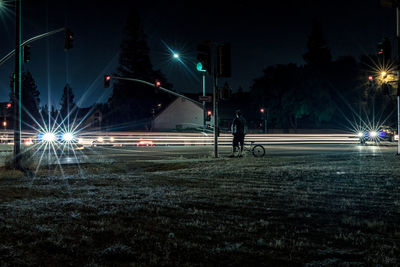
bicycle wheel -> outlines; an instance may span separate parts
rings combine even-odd
[[[256,157],[261,157],[265,155],[265,150],[263,146],[261,145],[255,145],[252,150],[252,154]]]

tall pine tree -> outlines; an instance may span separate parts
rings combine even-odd
[[[153,107],[160,103],[164,106],[171,101],[171,97],[163,93],[159,93],[158,90],[150,86],[130,81],[116,80],[113,87],[113,93],[109,101],[112,113],[111,122],[113,125],[124,123],[125,128],[144,128],[151,116],[151,112]],[[167,82],[160,70],[154,70],[149,55],[150,50],[147,44],[147,38],[145,33],[139,16],[134,9],[132,10],[127,20],[123,33],[124,36],[121,45],[121,50],[119,58],[119,66],[117,70],[117,75],[123,77],[139,79],[152,83],[156,80],[160,81],[163,87],[168,88],[172,87]]]
[[[21,76],[21,125],[23,129],[28,129],[30,130],[39,128],[38,124],[42,124],[39,108],[40,104],[40,93],[37,89],[36,83],[31,73],[29,72],[23,72]],[[10,96],[13,108],[15,104],[12,92]],[[11,83],[11,91],[13,92],[14,88],[14,82],[12,78]]]
[[[66,116],[70,115],[71,117],[71,113],[75,111],[75,107],[74,96],[72,89],[69,84],[66,84],[63,91],[63,94],[60,101],[60,113],[63,119],[67,117]]]
[[[303,56],[303,57],[307,64],[312,65],[320,65],[327,64],[331,62],[331,54],[326,42],[324,38],[322,27],[320,23],[315,19],[313,19],[312,24],[312,28],[310,36],[308,38],[307,46],[308,50]]]

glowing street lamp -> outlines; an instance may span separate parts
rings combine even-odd
[[[174,53],[173,56],[173,58],[178,59],[180,58],[180,55],[178,53]]]

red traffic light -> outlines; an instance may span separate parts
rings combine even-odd
[[[104,75],[104,88],[109,88],[110,86],[111,76],[109,75]]]
[[[7,108],[11,108],[11,103],[7,103],[7,104],[6,108],[9,109]]]
[[[264,107],[263,109],[262,107],[260,110],[261,113],[264,113],[265,111]]]
[[[207,113],[208,116],[211,116],[212,115],[212,111],[210,110],[208,110]]]
[[[161,82],[159,81],[155,81],[155,87],[160,87],[161,86]]]
[[[373,76],[370,75],[368,78],[370,82],[371,81],[373,80]]]

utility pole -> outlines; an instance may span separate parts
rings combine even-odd
[[[214,123],[214,157],[217,158],[218,158],[218,137],[219,133],[218,116],[218,96],[217,77],[217,73],[216,68],[214,63],[213,83],[213,103]]]
[[[397,151],[397,155],[400,155],[400,11],[399,6],[397,3],[396,10],[397,30],[396,38],[397,40],[397,61],[398,79],[397,98],[397,108],[398,116],[397,135],[399,136],[398,141]]]
[[[203,109],[203,132],[205,132],[206,128],[206,111],[205,102],[203,99],[202,103]],[[205,97],[205,80],[206,72],[202,72],[203,88],[202,87],[203,91],[203,97]]]
[[[15,0],[15,55],[14,85],[14,140],[14,169],[22,170],[21,161],[22,156],[21,153],[21,0]]]

